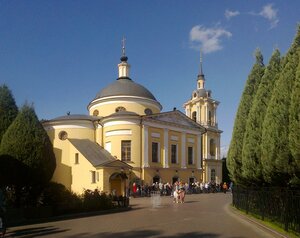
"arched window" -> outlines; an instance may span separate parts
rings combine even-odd
[[[179,177],[178,176],[174,176],[172,179],[172,184],[173,184],[177,181],[179,181]]]
[[[98,110],[94,110],[93,115],[94,116],[98,116],[99,115],[99,111]]]
[[[159,183],[160,181],[160,177],[157,175],[153,177],[153,181],[154,185],[155,183]]]
[[[192,114],[192,120],[196,121],[197,119],[197,112],[195,110]]]
[[[216,179],[216,173],[215,169],[211,169],[211,181],[215,181]]]
[[[126,110],[124,107],[120,106],[121,107],[117,107],[115,110],[115,112],[123,111],[127,111]]]
[[[212,118],[211,111],[207,112],[209,113],[208,118],[208,123],[210,126],[212,122]]]
[[[214,139],[210,139],[210,154],[211,156],[215,156],[216,152],[216,144]]]

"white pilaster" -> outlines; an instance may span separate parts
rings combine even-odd
[[[149,161],[148,156],[149,152],[148,143],[148,127],[144,125],[143,127],[144,133],[144,162],[143,167],[149,167]]]
[[[164,139],[163,154],[164,168],[169,168],[168,152],[168,129],[164,129]]]
[[[217,124],[217,107],[215,104],[214,109],[214,121],[216,127]]]
[[[200,154],[202,153],[201,150],[202,146],[200,145],[202,144],[201,135],[197,135],[197,143],[198,141],[197,146],[197,159],[196,164],[198,169],[201,169],[202,168],[201,159],[202,155]]]
[[[182,168],[186,168],[186,156],[184,155],[186,155],[185,151],[186,153],[185,147],[186,149],[186,133],[182,133],[182,139],[181,143],[182,141],[181,150],[181,162],[182,162],[181,166]]]
[[[206,101],[205,106],[205,123],[208,124],[208,105]]]
[[[197,105],[197,118],[196,120],[199,124],[201,120],[200,115],[200,107],[201,106]]]

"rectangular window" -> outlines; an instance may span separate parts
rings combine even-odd
[[[177,145],[176,144],[172,144],[171,147],[171,163],[176,164],[177,162]]]
[[[75,153],[75,164],[79,164],[79,153]]]
[[[124,161],[131,161],[131,141],[127,140],[122,140],[121,143],[121,160]]]
[[[91,171],[91,179],[92,183],[96,183],[96,171]]]
[[[159,162],[159,143],[155,142],[152,142],[152,162],[157,163]]]
[[[194,164],[193,157],[193,147],[188,147],[188,164],[190,165]]]

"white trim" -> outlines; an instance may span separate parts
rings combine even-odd
[[[122,129],[124,130],[114,130],[105,132],[105,135],[106,137],[111,136],[128,135],[132,135],[132,130],[128,130],[124,129],[126,130]]]
[[[134,96],[120,95],[122,96],[112,96],[100,98],[98,98],[90,102],[89,106],[88,104],[88,109],[91,110],[102,105],[110,104],[123,103],[132,103],[136,104],[137,103],[141,103],[155,107],[160,111],[162,110],[162,106],[161,105],[158,101],[151,99],[142,97]]]
[[[151,137],[156,138],[160,138],[160,133],[151,133]]]
[[[125,120],[123,121],[110,121],[103,124],[104,129],[106,127],[118,125],[138,125],[138,120]]]
[[[144,125],[143,127],[144,133],[144,156],[143,167],[149,167],[149,160],[148,156],[149,152],[148,145],[148,127]]]
[[[178,141],[178,136],[171,136],[171,140],[176,141]]]
[[[95,129],[94,126],[87,126],[82,124],[80,125],[71,125],[68,124],[64,125],[53,125],[45,126],[44,128],[45,130],[58,129],[93,129],[93,130]]]
[[[169,168],[168,152],[169,145],[168,144],[168,129],[164,129],[164,146],[163,150],[164,150],[163,154],[164,162],[164,168]]]
[[[188,138],[188,143],[195,143],[195,142],[194,138]]]
[[[187,129],[182,128],[173,126],[164,125],[157,123],[143,121],[145,122],[142,124],[150,127],[154,127],[164,129],[166,129],[179,132],[184,132],[190,134],[197,135],[201,135],[205,132],[203,130],[203,132],[196,130],[198,131]]]
[[[186,158],[185,154],[186,142],[186,133],[182,133],[182,138],[181,136],[182,141],[181,148],[182,146],[181,151],[181,159],[182,157],[181,166],[182,168],[186,168]]]
[[[198,135],[197,138],[197,158],[196,165],[197,163],[197,168],[200,169],[202,168],[201,161],[201,155],[202,151],[201,153],[202,144],[201,135]]]

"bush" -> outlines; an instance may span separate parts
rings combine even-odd
[[[83,194],[83,206],[84,210],[88,211],[99,210],[104,210],[113,208],[113,205],[111,196],[107,196],[105,193],[101,193],[98,189],[93,190],[95,191],[89,190],[85,190]]]
[[[54,211],[54,214],[58,215],[59,214],[77,212],[82,210],[82,200],[80,196],[70,191],[63,185],[58,183],[52,182],[51,181],[45,189],[44,189],[41,200],[43,206],[52,206]]]
[[[68,190],[64,185],[54,182],[50,182],[48,186],[44,190],[41,200],[42,206],[49,206],[53,207],[54,214],[57,215],[61,214],[78,212],[89,211],[96,211],[110,209],[114,207],[112,201],[111,197],[105,194],[96,189],[94,191],[90,190],[85,190],[83,194],[81,195],[76,194]]]

